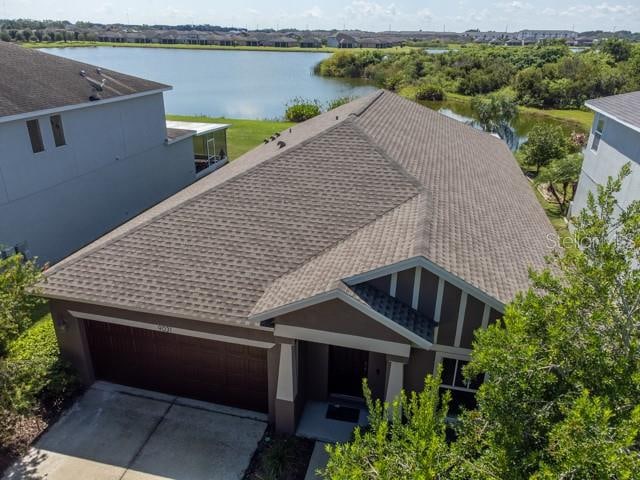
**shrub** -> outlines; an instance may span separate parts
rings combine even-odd
[[[355,98],[356,97],[347,96],[343,96],[345,97],[340,97],[332,100],[328,102],[327,106],[327,110],[331,110],[337,108],[350,102],[354,100]]]
[[[77,384],[75,377],[69,365],[61,359],[51,317],[47,316],[27,330],[10,344],[5,360],[0,360],[0,378],[3,386],[0,395],[0,407],[16,413],[28,413],[37,408],[39,404],[47,408],[54,408],[60,404],[75,391]]]
[[[323,478],[336,480],[349,479],[430,479],[451,478],[446,474],[449,467],[449,449],[446,439],[446,423],[447,409],[450,395],[447,391],[442,397],[439,388],[441,369],[436,376],[427,375],[422,392],[408,394],[403,391],[391,404],[372,399],[366,380],[363,381],[363,390],[369,413],[370,426],[363,430],[356,426],[353,441],[326,446],[329,457],[326,467],[321,473]]]
[[[440,86],[432,84],[423,84],[417,87],[415,96],[417,100],[421,100],[440,101],[445,100],[446,96],[444,89]]]
[[[321,110],[320,103],[316,100],[308,100],[300,98],[296,98],[287,104],[285,115],[286,120],[293,122],[302,122],[307,120],[320,114]]]
[[[43,301],[39,297],[32,295],[31,290],[40,278],[40,272],[34,262],[26,260],[19,253],[4,259],[0,258],[0,356],[4,353],[9,342],[14,339],[32,323],[31,313]]]

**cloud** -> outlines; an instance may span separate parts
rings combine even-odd
[[[520,11],[531,10],[534,8],[532,4],[518,0],[512,0],[512,1],[496,3],[493,5],[509,13],[518,12]]]
[[[314,6],[307,10],[302,13],[302,16],[306,18],[315,18],[317,19],[322,17],[323,13],[321,9],[316,5],[314,5]]]
[[[591,5],[583,4],[571,6],[563,10],[560,10],[556,13],[561,16],[574,17],[586,16],[592,18],[601,18],[615,16],[626,16],[624,17],[640,15],[640,7],[635,5],[627,4],[617,4],[613,5],[605,2],[597,5]]]
[[[391,19],[397,16],[397,9],[393,3],[387,6],[365,0],[354,0],[351,4],[346,6],[345,11],[348,16],[352,18],[365,19]]]
[[[424,8],[416,12],[416,16],[422,20],[431,20],[433,19],[433,15],[431,11],[427,8]]]

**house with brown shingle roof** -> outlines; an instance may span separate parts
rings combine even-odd
[[[527,268],[542,268],[556,235],[508,147],[500,140],[389,92],[378,91],[286,130],[274,141],[264,144],[151,209],[50,269],[41,288],[50,302],[61,349],[88,383],[100,379],[265,412],[277,429],[329,440],[313,429],[315,414],[324,422],[343,422],[346,404],[356,405],[355,423],[365,377],[375,397],[390,400],[402,389],[421,390],[425,376],[443,364],[443,387],[452,391],[454,409],[473,404],[477,382],[463,379],[460,372],[469,357],[474,331],[495,322],[516,293],[529,287]]]

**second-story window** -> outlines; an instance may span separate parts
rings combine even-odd
[[[54,140],[56,147],[64,146],[66,144],[62,122],[60,115],[54,115],[50,117],[50,119]]]
[[[44,146],[41,132],[40,128],[39,119],[27,120],[27,127],[33,153],[38,153],[44,151]]]
[[[605,123],[605,119],[599,116],[596,125],[594,129],[593,138],[591,148],[594,152],[597,152],[604,128]]]

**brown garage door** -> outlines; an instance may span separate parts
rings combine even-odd
[[[266,349],[166,333],[95,321],[85,320],[88,340],[96,378],[116,383],[264,412],[268,411],[267,354]]]

